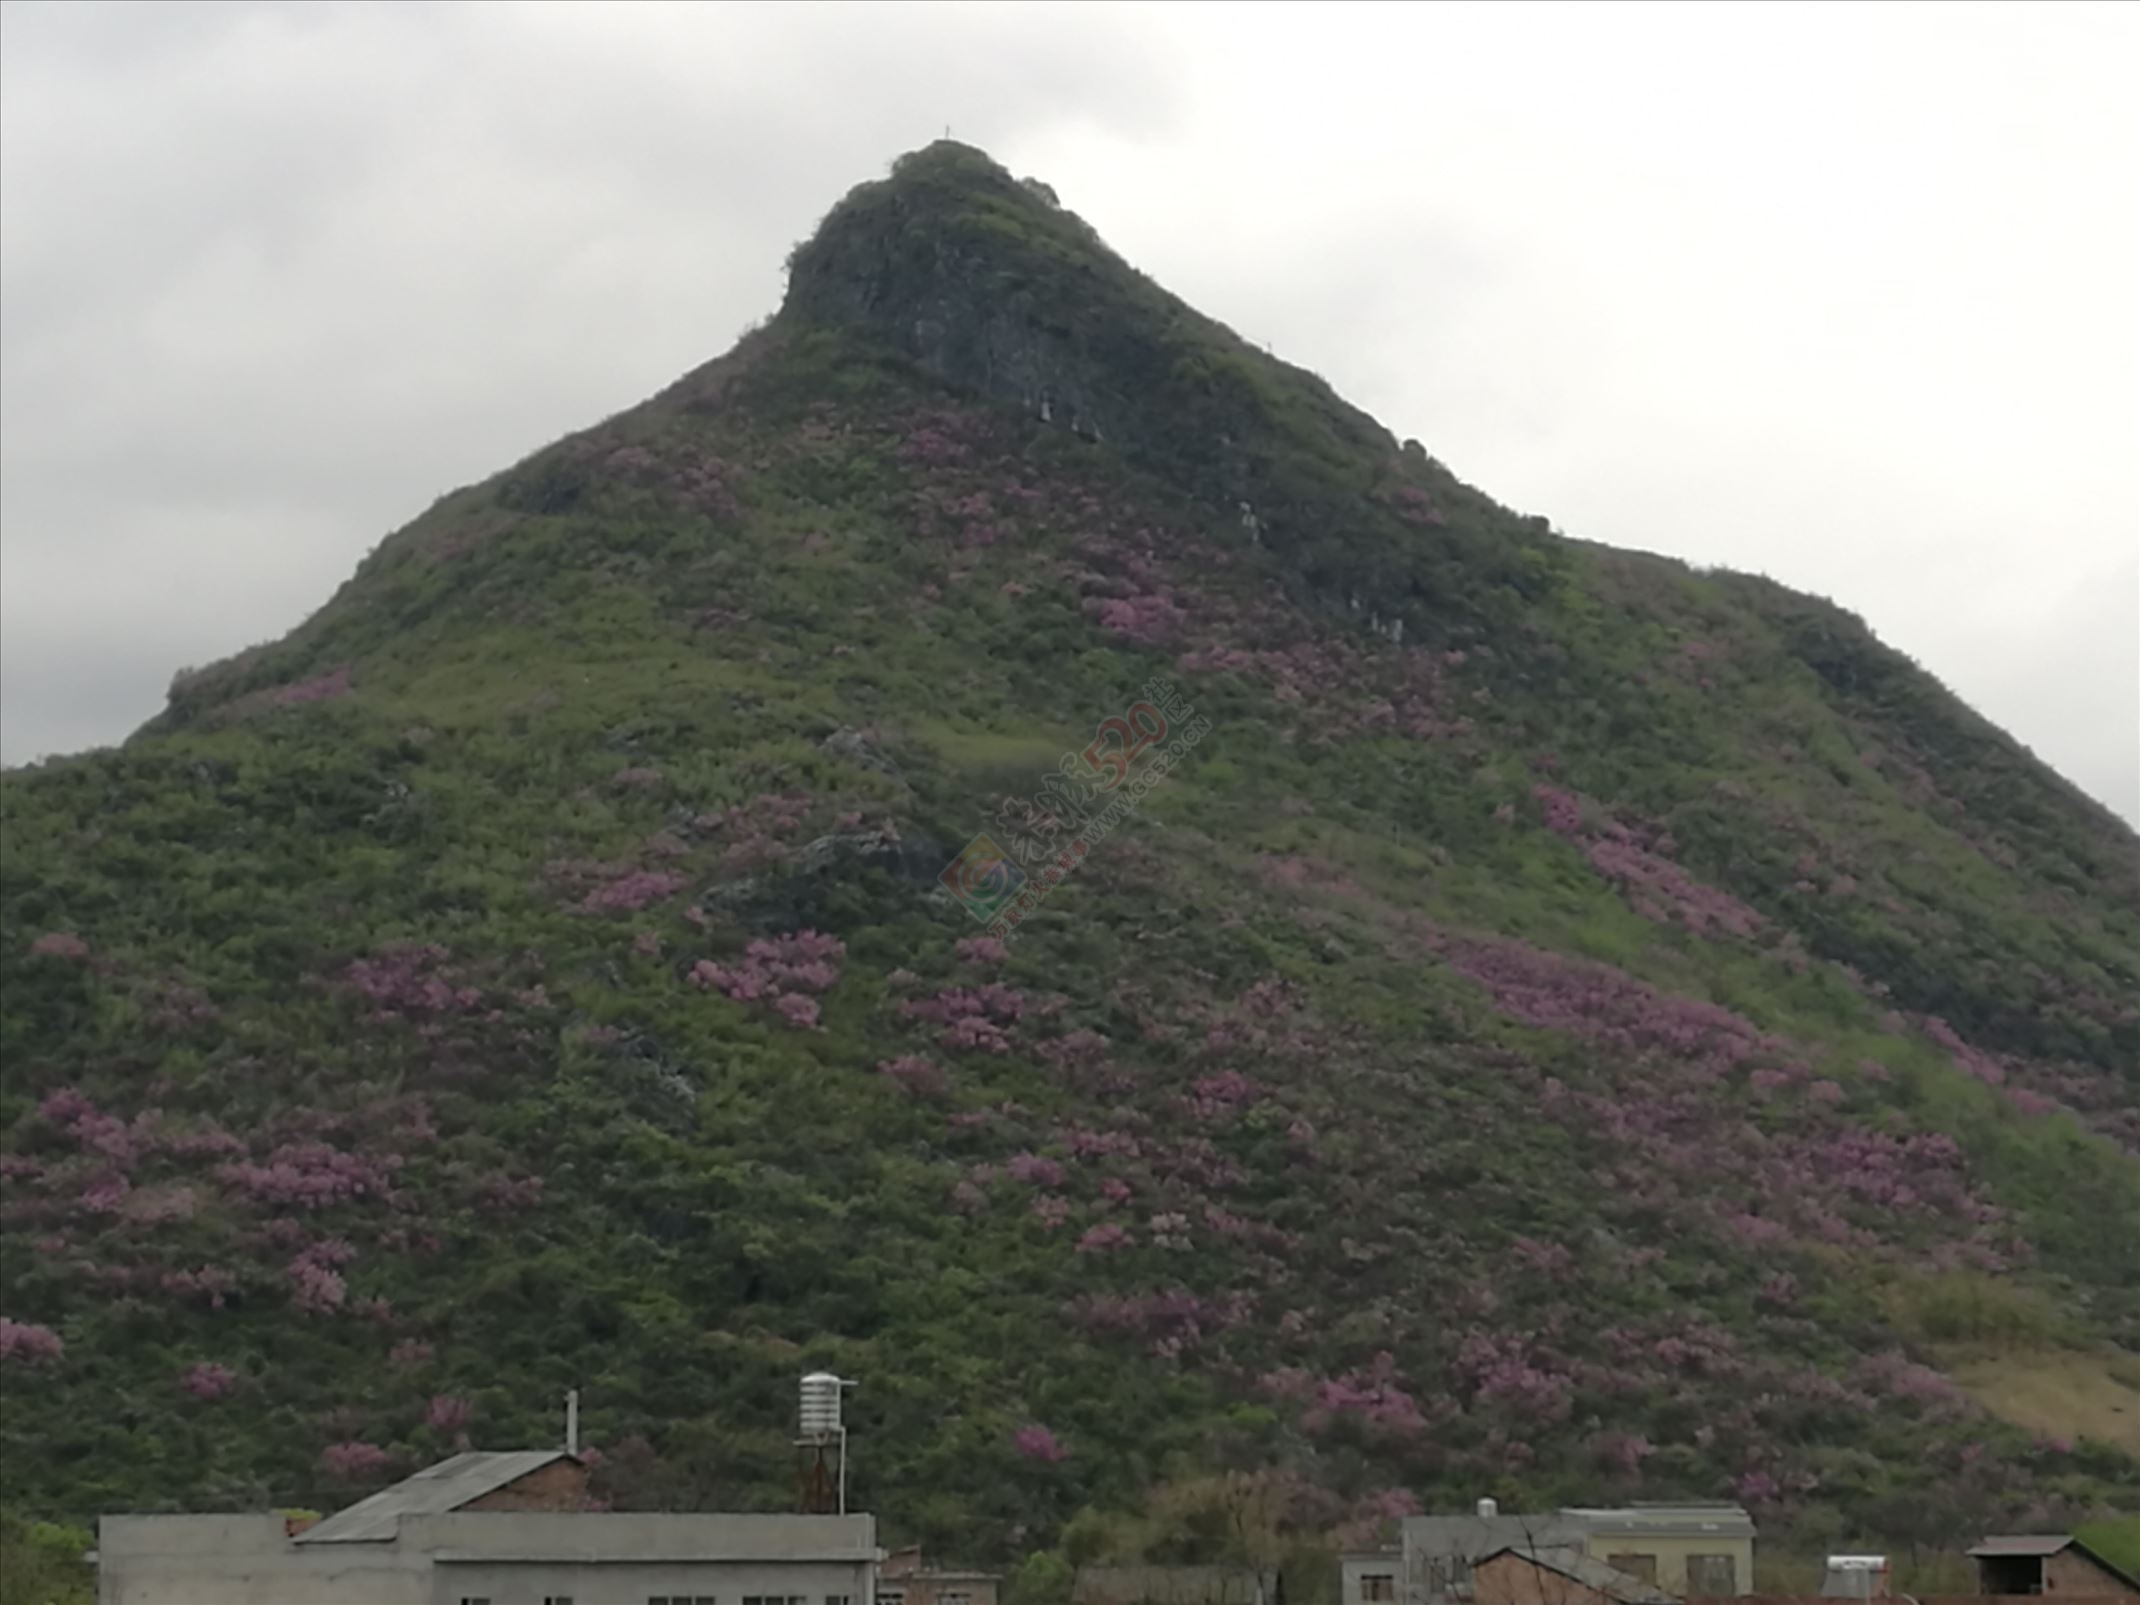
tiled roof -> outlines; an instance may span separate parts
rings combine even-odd
[[[1738,1505],[1636,1504],[1623,1507],[1599,1508],[1591,1507],[1562,1509],[1560,1515],[1582,1522],[1589,1531],[1601,1533],[1680,1533],[1703,1536],[1715,1535],[1751,1538],[1755,1535],[1755,1527],[1747,1511]]]

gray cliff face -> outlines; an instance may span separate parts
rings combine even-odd
[[[1451,612],[1451,566],[1494,569],[1507,598],[1542,582],[1519,549],[1539,544],[1523,522],[1465,488],[1416,446],[1409,449],[1313,375],[1280,361],[1182,303],[1129,265],[1039,182],[1016,179],[980,152],[945,141],[902,159],[887,179],[855,189],[792,256],[783,322],[860,331],[954,388],[1011,405],[1034,419],[1116,449],[1128,460],[1219,511],[1226,537],[1266,550],[1279,564],[1281,581],[1305,602],[1355,613],[1354,598],[1374,598],[1376,631],[1400,639],[1410,611],[1415,630],[1435,608],[1450,629],[1483,629],[1487,620]],[[1447,509],[1460,505],[1475,516],[1454,525]]]
[[[858,192],[792,261],[787,310],[814,321],[865,327],[950,385],[1014,405],[1030,416],[1099,441],[1125,433],[1138,406],[1087,331],[1094,320],[1081,315],[1074,292],[1093,289],[1094,272],[1070,272],[1067,283],[1053,283],[1047,247],[1073,243],[1099,254],[1114,272],[1130,272],[1083,222],[1061,209],[1047,185],[1015,181],[975,152],[965,161],[939,146],[918,159],[934,159],[960,187],[902,177]]]
[[[868,324],[929,373],[957,387],[1017,406],[1029,415],[1093,439],[1105,439],[1123,427],[1134,408],[1108,385],[1089,347],[1073,330],[1052,325],[1033,289],[996,290],[986,266],[944,245],[924,278],[895,273],[835,286],[818,304],[830,303],[849,321]]]

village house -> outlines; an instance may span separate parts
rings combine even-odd
[[[1344,1605],[1394,1605],[1399,1598],[1403,1559],[1401,1547],[1385,1546],[1377,1548],[1345,1551],[1341,1557],[1341,1599]]]
[[[879,1564],[875,1599],[877,1605],[998,1605],[1002,1574],[977,1570],[926,1565],[919,1545],[890,1551]]]
[[[1652,1585],[1571,1548],[1538,1552],[1506,1548],[1475,1561],[1473,1568],[1473,1605],[1678,1605],[1677,1598]]]
[[[1565,1509],[1560,1513],[1581,1523],[1585,1533],[1585,1552],[1592,1558],[1677,1596],[1724,1597],[1753,1594],[1755,1526],[1746,1510],[1734,1504],[1637,1504],[1625,1507]]]
[[[2071,1534],[1989,1536],[1967,1552],[1977,1562],[1981,1593],[1988,1595],[2036,1595],[2101,1596],[2140,1593],[2140,1579],[2118,1567]]]
[[[1482,1599],[1475,1574],[1482,1561],[1505,1553],[1538,1561],[1548,1569],[1529,1578],[1543,1588],[1582,1585],[1604,1597],[1623,1598],[1637,1585],[1670,1596],[1728,1597],[1752,1594],[1754,1525],[1744,1509],[1735,1505],[1637,1504],[1624,1507],[1570,1507],[1548,1513],[1502,1514],[1490,1498],[1468,1515],[1406,1517],[1401,1524],[1400,1605],[1457,1605]],[[1500,1587],[1527,1587],[1521,1566],[1505,1564],[1497,1569]],[[1344,1605],[1368,1605],[1348,1592]],[[1593,1564],[1617,1575],[1610,1580],[1592,1569]]]
[[[587,1465],[562,1449],[457,1454],[308,1527],[275,1514],[106,1516],[98,1526],[99,1605],[712,1605],[863,1605],[874,1598],[879,1552],[870,1515],[618,1514],[589,1509]]]

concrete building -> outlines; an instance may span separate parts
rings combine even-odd
[[[1581,1582],[1581,1561],[1598,1563],[1625,1579],[1674,1596],[1739,1596],[1753,1592],[1753,1522],[1740,1506],[1638,1504],[1625,1507],[1573,1507],[1547,1513],[1501,1514],[1492,1500],[1482,1500],[1471,1515],[1406,1517],[1402,1522],[1402,1605],[1462,1605],[1479,1600],[1474,1569],[1487,1557],[1506,1552],[1538,1559]]]
[[[1987,1595],[2065,1594],[2075,1596],[2100,1596],[2140,1592],[2140,1578],[2135,1578],[2069,1534],[1989,1536],[1967,1553],[1978,1563],[1981,1591]]]
[[[1592,1558],[1677,1596],[1724,1597],[1752,1594],[1756,1528],[1747,1512],[1737,1505],[1637,1504],[1625,1507],[1564,1509],[1561,1514],[1580,1523],[1585,1532],[1584,1551]]]
[[[873,1516],[614,1514],[586,1509],[586,1466],[560,1450],[457,1455],[301,1531],[278,1514],[104,1517],[98,1529],[99,1605],[705,1605],[866,1605],[874,1598],[877,1551]]]
[[[1348,1550],[1341,1555],[1341,1605],[1395,1605],[1400,1596],[1403,1559],[1401,1547]]]

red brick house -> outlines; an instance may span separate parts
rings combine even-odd
[[[2024,1595],[2057,1594],[2079,1597],[2140,1593],[2140,1580],[2113,1564],[2071,1534],[1990,1536],[1967,1552],[1978,1564],[1981,1591],[1987,1595]]]
[[[1001,1574],[976,1570],[926,1566],[919,1545],[892,1551],[878,1565],[875,1605],[998,1605]]]
[[[1676,1598],[1643,1579],[1630,1575],[1573,1549],[1534,1549],[1505,1547],[1476,1561],[1472,1569],[1472,1598],[1476,1605],[1677,1605]]]

